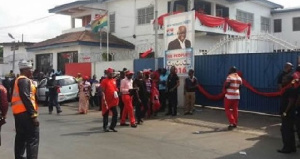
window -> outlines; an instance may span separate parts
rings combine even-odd
[[[261,17],[261,31],[264,32],[270,32],[270,19],[265,17]]]
[[[176,12],[176,11],[181,12],[186,12],[187,10],[187,8],[188,4],[186,0],[178,0],[174,2],[174,4],[173,11]],[[171,3],[169,0],[168,5],[168,11],[170,14],[171,10]]]
[[[229,8],[227,7],[222,6],[217,4],[216,7],[216,16],[220,17],[224,17],[225,18],[229,17]]]
[[[296,17],[294,18],[293,19],[293,31],[300,31],[300,17]]]
[[[282,31],[282,20],[280,19],[274,19],[274,33],[277,33]]]
[[[110,32],[114,33],[115,31],[115,13],[111,14],[109,16],[109,24],[110,22],[109,26],[110,24],[109,28]]]
[[[254,27],[254,14],[252,13],[247,12],[239,10],[237,10],[237,18],[235,18],[239,21],[246,23],[251,23],[252,30]]]
[[[154,8],[155,7],[151,6],[150,7],[138,9],[138,25],[145,24],[149,24],[151,21],[152,20],[154,19]]]
[[[195,0],[194,3],[195,8],[194,8],[197,12],[206,14],[211,15],[211,3],[201,0]]]
[[[59,85],[62,86],[66,86],[74,84],[76,84],[76,82],[75,78],[64,78],[66,79],[62,79],[56,80]]]

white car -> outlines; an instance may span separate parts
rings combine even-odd
[[[61,86],[60,91],[60,92],[58,95],[58,102],[61,102],[75,99],[78,97],[79,87],[78,89],[78,84],[75,79],[75,78],[71,76],[64,75],[62,76],[56,76],[56,80],[59,84]],[[46,78],[41,81],[38,86],[38,100],[41,101],[45,101],[46,99],[46,92],[48,92],[47,83],[48,79]]]

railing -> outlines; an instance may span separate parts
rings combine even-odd
[[[280,52],[289,51],[296,51],[297,48],[298,47],[282,39],[277,38],[273,35],[266,33],[267,34],[252,35],[248,38],[241,36],[226,36],[222,39],[208,51],[206,52],[199,52],[195,54],[199,55],[208,54],[208,55],[219,54],[224,54],[243,53],[250,53],[267,52],[271,52],[275,51],[280,50]]]

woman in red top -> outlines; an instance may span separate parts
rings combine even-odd
[[[118,90],[116,85],[116,81],[117,80],[113,79],[113,69],[109,68],[107,70],[107,78],[103,79],[100,86],[102,90],[102,106],[103,124],[103,128],[104,132],[109,132],[109,130],[113,130],[111,131],[116,132],[118,131],[114,129],[117,123],[118,112],[117,111],[117,107],[119,103]],[[111,110],[113,114],[111,123],[109,129],[107,129],[108,123],[109,110],[110,112]]]

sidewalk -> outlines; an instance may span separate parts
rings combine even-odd
[[[227,131],[228,122],[224,110],[219,108],[209,107],[202,108],[196,105],[196,110],[193,115],[183,115],[183,109],[179,107],[178,109],[178,113],[177,117],[165,116],[165,113],[160,112],[156,117],[152,117],[145,120],[161,120],[173,122],[190,125],[199,126],[199,133],[201,133],[201,127],[209,128],[216,132],[221,131]],[[239,121],[238,128],[233,130],[238,132],[257,135],[262,135],[274,138],[281,138],[280,129],[280,118],[276,116],[264,115],[245,112],[239,112]],[[69,106],[73,107],[78,105],[76,102],[72,103],[63,103],[63,106]],[[93,110],[98,110],[98,108],[94,107]]]

